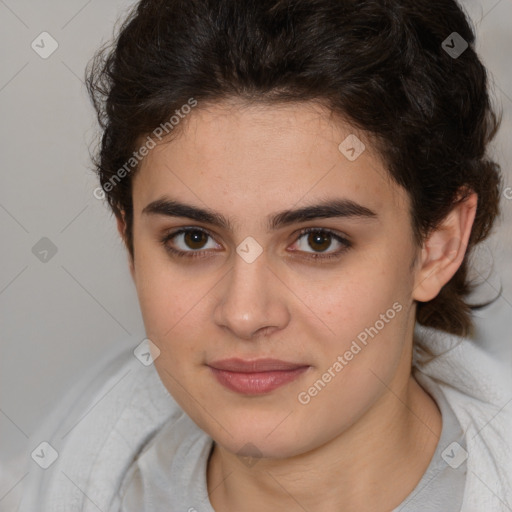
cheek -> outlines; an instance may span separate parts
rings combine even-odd
[[[166,340],[171,339],[192,319],[197,316],[197,311],[211,286],[208,279],[194,279],[189,272],[183,272],[178,266],[167,260],[165,255],[155,255],[155,251],[146,251],[140,250],[135,265],[135,284],[146,331],[148,337],[156,342],[161,349],[165,348]]]
[[[384,253],[381,257],[373,261],[359,257],[354,259],[339,272],[333,273],[326,278],[320,279],[311,278],[306,279],[302,278],[294,284],[296,293],[325,323],[330,329],[330,333],[335,340],[351,339],[366,328],[372,326],[380,319],[380,315],[391,309],[390,316],[394,314],[393,305],[396,301],[403,305],[408,295],[409,279],[405,272],[401,271],[394,258],[390,258]]]
[[[390,382],[402,361],[408,320],[405,286],[399,285],[395,275],[367,269],[363,274],[356,273],[350,278],[321,289],[321,300],[316,302],[316,307],[325,313],[325,322],[335,333],[319,341],[315,348],[317,363],[314,374],[304,384],[297,399],[303,409],[301,413],[313,419],[312,432],[321,426],[330,425],[333,436],[341,424],[332,421],[332,411],[339,411],[339,418],[345,429],[387,390],[386,383]]]
[[[362,259],[352,265],[345,275],[340,275],[321,286],[303,288],[302,293],[309,289],[308,302],[329,328],[329,335],[320,337],[315,348],[316,364],[315,373],[302,391],[306,392],[305,400],[311,399],[312,409],[317,409],[320,418],[332,406],[342,406],[345,411],[357,411],[360,406],[382,391],[383,385],[380,380],[388,382],[403,357],[404,343],[409,319],[408,278],[405,272],[401,271],[394,258],[386,258],[381,252],[381,257],[371,263]],[[315,340],[314,331],[310,323],[308,337]]]
[[[405,304],[402,296],[390,289],[377,293],[376,289],[366,290],[363,286],[358,293],[325,294],[326,322],[331,332],[328,337],[323,337],[316,350],[322,354],[318,359],[318,372],[321,374],[329,370],[343,376],[336,381],[359,382],[369,370],[390,369],[395,367],[402,353],[406,326],[408,321]]]

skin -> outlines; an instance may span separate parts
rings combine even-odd
[[[457,206],[420,248],[413,240],[408,193],[391,179],[368,138],[315,103],[279,105],[246,104],[233,102],[197,107],[182,124],[178,137],[150,151],[133,180],[134,228],[134,260],[129,260],[148,337],[162,351],[154,363],[164,385],[190,417],[216,441],[206,471],[211,504],[217,512],[237,510],[265,512],[279,509],[317,512],[392,510],[412,492],[429,465],[441,433],[442,418],[435,402],[410,375],[416,301],[428,301],[435,297],[461,264],[475,214],[476,194]],[[206,363],[232,357],[255,360],[270,357],[311,366],[296,380],[262,396],[236,394],[216,381]],[[274,231],[267,230],[266,216],[316,203],[327,198],[352,200],[376,213],[376,218],[322,218],[292,224]],[[348,349],[359,333],[371,326],[397,302],[403,307],[308,404],[299,403],[298,394],[308,390]],[[144,214],[144,207],[163,196],[220,213],[233,222],[230,230],[183,218]],[[336,253],[343,246],[328,235],[325,253],[298,232],[305,226],[331,230],[351,240],[351,247],[332,260],[310,259],[311,254]],[[188,252],[201,251],[207,257],[190,259],[171,256],[159,240],[171,229],[194,226],[204,228],[210,235],[193,244],[181,235],[166,244]],[[357,134],[367,148],[353,163],[340,152],[337,146],[350,134]],[[264,251],[249,264],[235,250],[250,235]],[[126,230],[122,217],[117,220],[121,237]]]

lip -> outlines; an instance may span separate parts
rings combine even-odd
[[[277,371],[286,371],[308,366],[300,363],[294,363],[270,358],[253,360],[245,360],[237,358],[233,358],[229,359],[221,360],[207,364],[212,368],[220,370],[224,370],[232,372],[247,373],[251,373]]]
[[[255,395],[268,393],[294,380],[304,373],[309,367],[309,365],[294,363],[273,359],[262,359],[250,361],[235,358],[213,362],[208,365],[219,383],[231,390],[242,394]]]

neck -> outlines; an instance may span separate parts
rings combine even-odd
[[[311,512],[355,512],[381,510],[390,510],[397,506],[413,491],[430,463],[440,436],[442,424],[441,414],[435,402],[419,385],[409,373],[404,383],[394,382],[380,398],[355,424],[327,443],[300,455],[285,459],[262,458],[249,466],[236,455],[215,444],[208,463],[207,478],[210,500],[216,512],[239,510],[250,512],[269,512],[281,507],[287,510],[307,510]]]

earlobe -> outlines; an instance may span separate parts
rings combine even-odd
[[[128,258],[129,260],[129,265],[130,273],[132,277],[132,278],[135,282],[135,272],[134,263],[132,258],[129,254]]]
[[[125,234],[126,224],[124,218],[124,211],[122,211],[120,216],[116,215],[117,227],[118,232],[124,243],[125,241]]]
[[[466,252],[477,208],[477,193],[471,192],[464,200],[457,203],[438,227],[426,238],[421,251],[421,262],[416,272],[413,294],[413,299],[422,302],[427,302],[435,298],[439,293],[441,289],[454,275],[462,263]]]
[[[121,211],[121,216],[116,216],[117,226],[117,230],[123,241],[126,248],[126,232],[125,211]],[[128,259],[129,267],[131,276],[135,281],[135,272],[133,258],[129,254]]]

